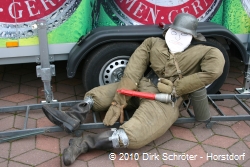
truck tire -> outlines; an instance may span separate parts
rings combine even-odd
[[[109,43],[102,46],[98,48],[94,51],[88,56],[87,60],[84,61],[82,75],[83,85],[84,91],[87,91],[97,86],[117,82],[121,79],[124,70],[127,64],[130,57],[138,46],[140,45],[140,43],[132,42],[119,42],[115,43]]]
[[[109,43],[104,45],[92,52],[85,62],[84,62],[82,74],[83,86],[85,92],[97,86],[117,82],[122,78],[123,72],[130,57],[134,51],[140,44],[135,42],[120,42],[116,43]],[[197,42],[194,44],[202,44],[215,47],[219,49],[223,53],[225,60],[225,64],[224,68],[223,73],[220,77],[207,87],[208,94],[213,94],[217,93],[223,84],[228,74],[229,68],[229,60],[227,52],[223,46],[217,41],[213,39],[207,39],[207,42]]]
[[[225,61],[225,63],[222,75],[218,78],[211,84],[206,87],[207,89],[207,93],[210,94],[214,94],[218,93],[219,90],[224,83],[227,77],[229,71],[230,65],[230,63],[227,51],[226,50],[221,43],[220,43],[214,39],[210,38],[207,38],[205,42],[201,41],[198,41],[193,44],[203,44],[208,46],[212,46],[218,48],[222,53],[224,57]]]

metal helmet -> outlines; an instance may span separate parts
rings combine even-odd
[[[196,17],[190,14],[185,13],[181,13],[177,15],[174,20],[173,24],[169,26],[171,28],[185,33],[190,34],[194,37],[196,38],[197,37],[197,33],[196,31],[198,23],[198,21]]]

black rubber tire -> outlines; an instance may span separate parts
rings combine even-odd
[[[208,46],[212,46],[218,48],[222,53],[224,57],[225,61],[225,63],[222,75],[211,84],[208,86],[207,87],[207,93],[210,94],[214,94],[218,93],[219,90],[224,83],[226,79],[229,72],[230,64],[230,63],[227,51],[226,50],[222,45],[222,44],[215,40],[216,39],[207,38],[207,40],[206,42],[198,41],[194,43],[197,44],[203,44]]]
[[[107,84],[109,83],[100,82],[99,76],[102,70],[106,63],[114,59],[114,61],[113,62],[120,59],[129,61],[128,60],[129,58],[140,44],[141,43],[131,42],[119,42],[115,43],[109,43],[102,46],[93,51],[84,62],[83,66],[82,77],[84,91],[87,91],[95,87],[96,87],[100,85]]]
[[[87,91],[91,89],[100,85],[107,84],[109,83],[101,83],[99,78],[100,72],[101,72],[104,65],[111,60],[116,58],[123,57],[128,60],[134,51],[139,45],[139,43],[133,42],[119,42],[117,43],[109,43],[102,46],[98,48],[90,54],[90,56],[84,62],[82,74],[83,87],[85,91]],[[217,93],[223,84],[227,77],[229,70],[230,65],[229,60],[229,58],[226,50],[218,41],[209,38],[206,42],[197,41],[195,44],[202,44],[215,47],[219,49],[222,52],[225,59],[225,64],[224,68],[223,73],[220,77],[207,87],[207,90],[208,94],[213,94]]]

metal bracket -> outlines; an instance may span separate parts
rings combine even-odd
[[[55,67],[55,65],[50,65],[50,68],[42,68],[41,65],[37,65],[36,67],[36,71],[37,77],[41,77],[43,80],[47,80],[45,79],[49,80],[51,76],[56,76]]]
[[[249,94],[250,92],[250,60],[249,55],[250,57],[250,52],[248,52],[247,51],[249,60],[248,64],[245,69],[245,73],[243,74],[245,74],[244,81],[244,87],[242,88],[236,88],[236,91],[240,94]]]
[[[42,101],[42,103],[47,103],[56,102],[56,100],[54,100],[53,93],[51,89],[51,77],[54,76],[55,76],[55,65],[50,65],[50,61],[53,56],[50,56],[49,53],[48,43],[47,34],[47,25],[46,20],[41,19],[36,21],[38,23],[33,26],[33,29],[37,29],[38,33],[39,43],[40,55],[40,59],[38,56],[37,61],[38,63],[40,60],[41,65],[39,65],[36,67],[37,77],[41,77],[42,80],[44,84],[44,88],[45,98],[46,101]]]

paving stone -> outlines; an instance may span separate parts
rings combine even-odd
[[[74,86],[82,84],[82,81],[80,79],[74,78],[70,78],[69,80],[69,78],[65,80],[58,82],[60,83],[68,85]]]
[[[80,160],[77,160],[72,164],[71,163],[70,167],[91,167],[86,164],[88,163]],[[62,162],[62,167],[67,167],[63,164]],[[99,166],[101,167],[103,165]],[[61,161],[62,161],[62,160],[61,159]],[[94,166],[93,165],[93,167],[94,167]],[[97,166],[96,165],[96,167],[97,167]],[[112,167],[112,166],[111,165],[111,167]]]
[[[236,93],[235,89],[234,91],[231,91],[219,90],[221,93],[222,94],[235,94]]]
[[[162,144],[168,141],[173,138],[173,137],[169,130],[165,133],[165,134],[154,141],[155,145],[157,146]]]
[[[250,142],[248,141],[244,141],[246,145],[250,148]]]
[[[212,129],[215,134],[219,135],[226,136],[234,138],[238,138],[238,137],[235,133],[230,127],[218,124],[214,124],[216,125],[213,125]]]
[[[68,94],[59,92],[55,92],[54,95],[54,99],[58,100],[59,101],[63,101],[61,100],[66,99],[72,97],[72,94]]]
[[[227,148],[231,146],[239,140],[237,139],[231,138],[223,136],[215,135],[211,137],[203,142],[203,144],[206,144],[219,147],[223,148]]]
[[[44,151],[35,149],[20,155],[12,159],[14,161],[21,162],[25,164],[32,165],[38,165],[47,161],[51,159],[56,157],[57,156],[56,154]]]
[[[0,162],[0,166],[5,167],[9,166],[8,165],[8,161],[6,160],[7,161]]]
[[[45,117],[45,115],[41,109],[36,109],[38,110],[30,110],[29,112],[29,116],[28,117],[30,118],[37,119]],[[21,111],[17,113],[19,114],[17,115],[24,116],[26,115],[26,111]]]
[[[249,135],[245,137],[244,140],[245,141],[250,141],[250,135]]]
[[[241,83],[242,86],[244,83],[243,84],[244,80],[244,76],[241,76],[237,78],[237,81]]]
[[[19,90],[20,93],[32,96],[37,96],[37,87],[35,87],[24,85],[20,85],[20,92]]]
[[[20,107],[21,106],[33,104],[37,104],[38,102],[36,97],[33,98],[28,100],[27,100],[17,103]],[[40,103],[40,102],[39,101],[39,103]]]
[[[213,135],[214,135],[213,131],[211,129],[207,128],[206,128],[204,124],[201,124],[196,126],[192,129],[192,133],[193,132],[195,136],[198,141],[203,141],[207,139]]]
[[[64,131],[60,132],[56,132],[50,133],[46,133],[46,136],[49,136],[54,138],[58,138],[59,139],[63,137],[68,136],[68,133],[64,132]]]
[[[240,138],[243,138],[249,135],[250,133],[250,128],[244,121],[240,121],[235,124],[231,126],[231,127]]]
[[[209,109],[211,116],[218,116],[219,114],[215,108],[210,104],[209,107]]]
[[[0,153],[0,157],[3,158],[7,158],[5,159],[9,158],[10,148],[10,143],[6,142],[7,143],[1,143],[0,146],[0,151],[1,149]]]
[[[20,81],[20,76],[18,75],[7,73],[9,74],[5,74],[3,77],[3,80],[6,81],[15,83],[19,83]]]
[[[84,99],[84,95],[85,94],[81,93],[80,94],[76,96],[76,100],[83,100]]]
[[[202,146],[207,154],[206,156],[206,160],[207,159],[210,161],[212,161],[210,157],[209,159],[209,156],[215,155],[218,160],[215,161],[218,161],[223,162],[231,164],[237,165],[237,162],[234,160],[219,160],[217,157],[220,155],[225,155],[229,154],[230,156],[230,153],[226,150],[228,149],[224,149],[212,146],[206,145],[202,145]],[[207,156],[208,154],[208,158]]]
[[[151,150],[155,148],[156,147],[149,145],[145,145],[147,146],[144,146],[138,149],[133,149],[121,148],[113,149],[112,152],[116,153],[118,155],[121,153],[125,154],[126,153],[130,153],[128,154],[134,153],[132,154],[138,153],[140,156],[144,153],[150,152]]]
[[[124,166],[129,167],[139,167],[139,165],[137,161],[135,160],[130,160],[132,159],[126,160],[122,160],[122,161],[118,159],[117,159],[113,161],[115,167],[126,167]]]
[[[184,153],[188,150],[195,146],[196,145],[198,144],[196,143],[187,141],[174,138],[175,139],[172,139],[169,141],[157,147],[170,150],[179,152]]]
[[[14,128],[20,129],[24,129],[24,124],[26,120],[26,118],[21,116],[16,115],[15,117]],[[36,128],[36,120],[28,118],[27,123],[27,127],[28,129],[32,128]]]
[[[76,97],[74,96],[70,96],[72,97],[66,98],[61,100],[61,102],[72,101],[76,101]]]
[[[166,150],[158,148],[159,153],[162,157],[162,161],[163,159],[164,164],[171,166],[189,167],[190,167],[190,165],[188,161],[187,160],[183,160],[179,159],[178,160],[179,154],[181,157],[182,153],[172,151],[168,150]]]
[[[236,105],[238,106],[233,107],[233,110],[239,115],[250,115],[245,111],[247,110],[244,110],[240,105]]]
[[[20,94],[16,94],[4,97],[5,98],[1,98],[4,100],[13,102],[17,103],[31,99],[35,98],[34,97],[29,95],[22,94],[18,93]]]
[[[60,167],[61,165],[61,159],[58,155],[58,157],[54,158],[43,163],[35,167]]]
[[[9,162],[8,166],[11,167],[30,167],[30,165],[26,165],[18,162],[10,161]]]
[[[230,116],[237,115],[237,113],[235,111],[228,107],[221,106],[219,107],[226,116]]]
[[[162,167],[170,167],[170,166],[163,164],[165,165],[159,166]]]
[[[170,129],[174,137],[190,141],[197,142],[197,141],[191,131],[188,129],[176,126],[172,126]]]
[[[0,163],[6,161],[6,159],[0,158]]]
[[[37,135],[36,138],[36,148],[38,148],[38,149],[54,153],[58,154],[60,153],[59,146],[59,139],[50,137],[49,136],[41,135]]]
[[[7,117],[13,116],[13,113],[1,113],[0,116],[0,120]]]
[[[19,85],[15,85],[13,86],[7,87],[0,90],[0,98],[1,98],[12,95],[18,93],[19,89]]]
[[[68,79],[67,75],[65,75],[64,71],[59,72],[61,73],[56,73],[56,77],[55,77],[57,82],[60,82]]]
[[[41,128],[39,127],[46,127],[55,126],[57,125],[53,124],[50,120],[49,121],[47,117],[44,117],[37,120],[37,127]]]
[[[219,121],[215,123],[218,124],[222,124],[220,125],[230,126],[234,125],[237,121]]]
[[[203,167],[237,167],[234,165],[222,162],[216,161],[210,161],[205,164],[201,166]]]
[[[193,123],[184,123],[178,124],[179,127],[188,128],[186,129],[191,129],[198,125],[203,124],[200,122],[197,122]]]
[[[84,97],[85,93],[86,93],[83,88],[82,84],[74,86],[75,91],[76,95]],[[83,99],[83,98],[82,97],[82,99]]]
[[[2,81],[1,79],[0,85],[0,89],[7,88],[5,87],[10,87],[18,84],[10,82]]]
[[[231,72],[241,73],[241,70],[237,69],[239,68],[233,67],[231,66],[229,70]]]
[[[71,86],[63,84],[58,83],[57,86],[56,90],[59,92],[70,94],[74,95],[75,93],[74,88]]]
[[[162,159],[161,153],[160,155],[156,149],[154,149],[148,152],[143,153],[143,155],[139,158],[138,163],[141,164],[139,165],[144,167],[161,166],[163,164]]]
[[[106,153],[106,151],[102,150],[92,150],[87,153],[84,153],[80,155],[77,159],[80,160],[84,161],[88,161],[95,158],[100,156]]]
[[[181,114],[180,119],[182,117],[189,118],[190,116],[186,110],[182,110],[181,112],[180,110],[180,116]],[[190,112],[191,110],[193,114],[193,110],[190,109]]]
[[[225,99],[222,101],[215,101],[216,104],[220,106],[227,107],[231,107],[229,108],[236,106],[238,104],[236,100],[229,99]]]
[[[186,155],[189,155],[189,159],[188,161],[192,167],[199,167],[207,161],[206,156],[206,154],[202,147],[199,145],[196,146],[186,152]]]
[[[249,160],[243,164],[242,167],[249,167],[250,165],[250,160]]]
[[[30,73],[28,74],[22,75],[21,78],[21,83],[24,84],[27,82],[34,81],[35,80],[39,80],[36,75],[36,73]]]
[[[244,122],[250,126],[250,121],[246,121]]]
[[[34,149],[35,149],[35,137],[33,136],[31,137],[27,137],[29,138],[22,139],[12,142],[11,147],[10,154],[10,158],[12,158],[21,154],[25,153]]]
[[[14,69],[10,71],[9,70],[7,74],[9,75],[10,74],[20,75],[19,76],[29,73],[31,73],[33,72],[28,69],[24,68],[20,68],[18,69]]]
[[[240,141],[239,142],[232,146],[228,149],[231,154],[237,155],[237,157],[234,157],[237,158],[237,159],[235,159],[239,164],[243,164],[245,162],[249,159],[250,152],[250,148],[249,150],[248,146],[245,145],[244,142]],[[244,158],[237,160],[238,158],[239,157],[241,156],[239,155],[242,155],[245,154]]]
[[[231,84],[235,85],[242,86],[242,85],[238,80],[234,78],[228,78],[230,77],[226,78],[225,82],[223,83]]]
[[[239,85],[227,84],[223,84],[221,88],[219,89],[229,91],[234,91],[235,89],[241,87]]]
[[[14,117],[16,116],[12,115],[14,116],[10,116],[2,119],[0,121],[1,126],[0,127],[0,131],[4,131],[13,127]]]
[[[113,162],[110,160],[109,159],[108,153],[105,154],[89,161],[88,162],[88,167],[95,167],[99,166],[106,167],[113,167]]]
[[[30,82],[25,82],[24,85],[26,85],[36,87],[38,88],[43,87],[43,82],[39,79],[35,79],[37,80],[28,81]]]
[[[243,75],[242,74],[242,73],[231,72],[228,74],[228,78],[237,78]],[[229,85],[230,85],[230,84],[229,83]]]
[[[92,112],[88,112],[86,116],[86,120],[85,118],[84,123],[93,123],[94,121],[93,115]],[[107,130],[107,129],[106,128],[106,130]]]

